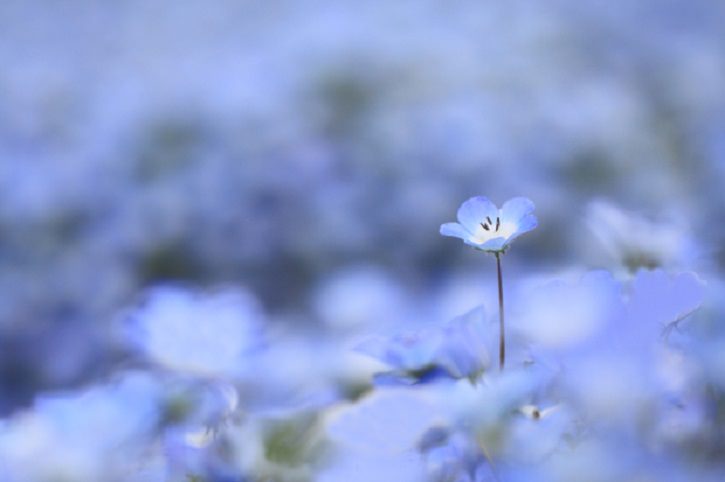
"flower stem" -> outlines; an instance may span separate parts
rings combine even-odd
[[[501,371],[504,369],[505,361],[505,341],[504,318],[504,305],[503,288],[501,264],[500,257],[500,253],[496,253],[498,281],[498,290],[499,312],[500,329],[499,346],[499,367]]]

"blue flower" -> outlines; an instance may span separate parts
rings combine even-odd
[[[497,340],[496,334],[489,322],[485,309],[481,306],[462,316],[456,318],[442,327],[441,332],[441,340],[435,359],[436,363],[447,371],[453,379],[468,378],[473,380],[489,369],[492,357],[490,353],[495,353]]]
[[[458,223],[448,223],[441,225],[440,231],[442,235],[460,238],[467,244],[479,250],[496,253],[505,251],[509,244],[519,236],[534,229],[537,225],[537,219],[532,213],[535,207],[531,200],[521,197],[517,197],[507,201],[499,210],[487,197],[477,196],[466,201],[462,204],[457,213]]]
[[[435,399],[421,391],[396,388],[376,390],[356,403],[339,408],[326,417],[325,428],[327,439],[334,444],[334,457],[331,462],[315,479],[321,482],[336,482],[342,480],[349,482],[388,481],[402,481],[409,482],[427,480],[425,462],[417,448],[419,441],[427,431],[440,422],[441,414]]]
[[[388,338],[378,337],[369,338],[356,347],[357,351],[377,359],[394,369],[385,375],[395,375],[391,378],[377,376],[376,381],[400,381],[395,376],[412,377],[421,383],[442,378],[462,379],[467,378],[474,380],[489,369],[493,353],[497,347],[497,336],[482,305],[461,316],[456,318],[436,329],[423,330],[396,335]]]
[[[497,480],[479,444],[471,434],[460,431],[453,431],[441,426],[436,426],[426,432],[419,443],[419,448],[423,455],[430,480],[441,481],[472,482],[481,482]]]
[[[139,371],[123,374],[111,383],[93,386],[81,391],[43,396],[36,400],[32,409],[20,412],[0,422],[0,479],[7,482],[40,482],[54,480],[86,482],[102,480],[141,480],[132,476],[133,468],[149,463],[154,440],[161,422],[162,386],[152,377]]]
[[[430,330],[421,330],[397,334],[391,337],[385,337],[377,336],[368,338],[356,347],[356,351],[374,358],[397,370],[404,372],[415,372],[424,370],[435,364],[436,353],[440,344],[440,333]]]
[[[159,366],[173,371],[201,378],[237,378],[253,372],[251,357],[262,348],[264,316],[256,298],[248,291],[229,287],[207,293],[196,291],[190,288],[169,285],[156,287],[148,293],[148,300],[144,305],[134,309],[129,316],[128,333],[129,341],[138,346],[145,355]]]

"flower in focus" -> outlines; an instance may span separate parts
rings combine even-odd
[[[537,225],[537,219],[532,213],[535,207],[531,200],[521,197],[514,198],[508,201],[499,209],[487,198],[482,196],[477,196],[466,201],[462,204],[457,213],[458,223],[448,223],[441,225],[440,233],[445,236],[461,238],[466,244],[483,251],[496,253],[505,251],[509,244],[519,236],[534,229]]]
[[[208,377],[232,377],[242,374],[248,368],[245,362],[261,344],[261,332],[262,314],[256,299],[246,291],[229,289],[209,294],[201,294],[181,287],[162,287],[151,291],[148,302],[131,316],[131,339],[142,349],[146,356],[165,368],[195,376]]]

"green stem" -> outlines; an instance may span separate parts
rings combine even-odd
[[[500,257],[500,253],[496,253],[497,266],[498,282],[499,319],[500,323],[499,351],[499,367],[501,371],[504,369],[505,361],[505,341],[504,318],[504,305],[503,288],[501,264]]]

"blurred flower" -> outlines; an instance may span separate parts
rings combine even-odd
[[[0,463],[4,482],[52,482],[63,480],[78,482],[96,482],[100,480],[119,482],[130,480],[135,472],[143,467],[145,456],[153,441],[160,419],[160,388],[149,376],[142,374],[127,374],[116,384],[94,387],[76,394],[41,398],[34,405],[33,409],[17,414],[0,427]]]
[[[439,334],[432,330],[421,330],[394,335],[390,337],[376,336],[368,338],[357,346],[356,350],[361,353],[372,357],[399,371],[406,372],[421,372],[434,365],[435,356],[440,343]]]
[[[203,381],[182,379],[175,380],[175,384],[166,390],[167,398],[165,402],[165,414],[169,421],[175,424],[184,435],[185,441],[192,445],[201,447],[207,444],[212,436],[226,424],[233,420],[239,406],[239,394],[234,386],[223,381]]]
[[[578,345],[601,329],[612,317],[618,306],[621,310],[621,287],[608,272],[601,271],[588,273],[576,282],[568,282],[561,280],[552,280],[532,290],[521,297],[513,312],[513,321],[518,329],[531,343],[541,349],[576,349]]]
[[[357,351],[378,359],[400,374],[414,377],[419,381],[425,381],[432,375],[444,375],[453,379],[468,378],[472,381],[477,380],[481,374],[488,370],[492,359],[491,354],[495,349],[497,341],[495,326],[491,324],[484,308],[479,307],[462,316],[458,317],[439,327],[386,337],[372,337],[357,346]]]
[[[496,480],[491,465],[477,442],[471,434],[460,431],[451,432],[451,430],[441,427],[433,427],[423,437],[419,443],[419,448],[423,454],[430,480],[437,482],[453,481],[462,482],[484,482]]]
[[[462,316],[458,317],[446,324],[441,329],[440,343],[436,355],[435,362],[445,369],[454,378],[468,378],[473,381],[490,367],[497,340],[497,334],[492,325],[488,322],[489,318],[483,306],[479,307]]]
[[[440,420],[440,414],[434,399],[423,391],[400,388],[388,388],[377,390],[355,404],[343,407],[330,413],[327,422],[327,431],[332,440],[347,447],[372,453],[390,454],[415,448],[420,438],[426,430]]]
[[[335,444],[338,454],[333,463],[322,472],[319,480],[333,482],[341,480],[362,481],[378,480],[382,482],[395,481],[415,482],[425,479],[425,469],[418,445],[425,432],[440,421],[440,413],[434,401],[423,392],[397,388],[376,391],[353,405],[343,407],[329,414],[327,420],[327,434]]]
[[[672,276],[660,270],[652,271],[641,270],[630,283],[622,287],[620,296],[610,299],[613,305],[608,311],[608,315],[597,328],[578,340],[576,344],[557,352],[565,364],[562,384],[570,400],[593,420],[608,424],[629,427],[645,418],[652,417],[660,403],[658,398],[666,396],[676,399],[682,395],[681,391],[686,385],[681,378],[687,374],[687,368],[677,354],[678,348],[670,343],[669,334],[689,315],[698,308],[703,299],[704,285],[694,274],[688,272]]]
[[[551,406],[544,408],[528,403],[520,408],[521,417],[514,417],[507,428],[507,436],[502,451],[502,455],[507,461],[524,464],[539,463],[563,446],[566,436],[572,436],[575,431],[574,421],[571,412],[559,405]]]
[[[446,413],[445,417],[452,425],[472,432],[485,448],[493,454],[499,451],[504,440],[501,439],[502,432],[508,429],[511,423],[532,407],[551,407],[555,403],[552,399],[552,389],[558,381],[557,373],[541,363],[536,362],[511,368],[502,372],[492,371],[490,376],[484,378],[482,383],[474,384],[459,381],[451,385],[431,385],[430,389],[435,389],[440,402]],[[550,413],[540,409],[540,412]]]
[[[240,388],[242,403],[246,411],[261,414],[280,416],[290,416],[303,411],[316,410],[336,402],[341,396],[341,391],[345,388],[340,385],[350,377],[354,378],[356,369],[351,361],[360,357],[350,353],[338,339],[328,337],[320,333],[305,333],[304,336],[288,334],[282,336],[278,333],[269,337],[268,347],[253,358],[252,364],[254,371],[245,377]],[[362,370],[366,377],[363,383],[368,383],[370,370]],[[362,373],[356,377],[363,378]]]
[[[256,299],[248,291],[228,289],[213,293],[198,293],[186,288],[176,287],[160,287],[150,291],[147,303],[134,311],[130,318],[129,336],[132,342],[141,348],[146,356],[164,368],[195,376],[208,377],[235,377],[250,370],[248,359],[261,344],[261,325],[263,321],[262,311]]]
[[[442,235],[460,238],[467,244],[479,250],[495,253],[505,251],[509,244],[519,236],[534,229],[537,225],[537,219],[532,213],[534,209],[534,205],[530,200],[520,197],[509,200],[499,210],[487,197],[479,196],[470,199],[463,203],[457,212],[458,223],[446,223],[441,226],[440,231]]]
[[[377,326],[382,327],[399,325],[409,310],[408,306],[409,298],[398,282],[389,272],[374,266],[363,265],[348,267],[325,277],[313,294],[314,310],[321,320],[331,327],[346,330],[354,330],[363,327]]]
[[[687,261],[694,257],[695,244],[684,227],[673,223],[653,222],[640,215],[625,211],[606,201],[598,201],[590,204],[587,209],[586,218],[587,225],[610,257],[633,272],[640,268],[652,268],[685,265]]]
[[[705,295],[705,284],[694,272],[684,272],[673,275],[661,270],[640,270],[630,284],[630,293],[626,300],[629,322],[634,326],[638,326],[650,330],[653,334],[666,335],[666,329],[678,324],[698,309],[702,303]]]

